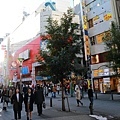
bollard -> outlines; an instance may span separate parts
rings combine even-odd
[[[52,107],[52,96],[50,99],[50,107]]]
[[[97,100],[97,92],[95,92],[95,97]]]
[[[93,104],[91,102],[89,106],[90,111],[90,115],[93,115]]]
[[[111,98],[113,101],[113,93],[111,91]]]

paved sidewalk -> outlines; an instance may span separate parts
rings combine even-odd
[[[40,116],[37,115],[37,110],[36,105],[34,105],[34,109],[33,113],[32,120],[47,120],[45,119],[50,120],[67,120],[65,119],[74,120],[95,120],[95,119],[86,114],[81,114],[73,112],[68,112],[64,111],[64,112],[59,109],[61,108],[57,109],[53,107],[49,107],[49,104],[46,105],[48,106],[44,109],[43,110],[43,114]],[[14,118],[12,106],[10,103],[7,109],[7,111],[2,111],[2,102],[0,105],[0,120],[15,120],[12,118]],[[24,103],[23,105],[22,116],[21,120],[27,120],[26,114],[24,108]]]
[[[81,115],[77,113],[71,112],[65,112],[52,108],[47,107],[44,111],[43,109],[43,114],[41,116],[37,116],[37,114],[35,111],[33,114],[33,120],[47,120],[45,119],[50,120],[68,120],[66,119],[73,120],[96,120],[88,115]],[[23,116],[21,120],[26,120],[26,117],[25,119],[26,116]]]

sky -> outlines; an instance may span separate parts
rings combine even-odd
[[[4,33],[9,33],[13,30],[22,22],[23,10],[24,10],[29,13],[31,13],[45,0],[0,0],[0,37],[4,36],[6,34]]]
[[[11,33],[22,21],[23,14],[23,10],[24,10],[29,13],[32,13],[42,2],[49,1],[47,0],[0,0],[0,38],[4,37],[6,33]],[[80,1],[81,0],[74,0],[74,5]],[[73,0],[71,0],[71,7],[73,4]]]
[[[23,11],[25,11],[30,14],[34,12],[36,9],[37,8],[38,8],[40,4],[46,1],[50,1],[48,0],[0,0],[0,38],[5,38],[3,37],[7,34],[5,33],[12,33],[15,29],[15,27],[16,29],[18,25],[19,26],[22,21],[23,13]],[[70,0],[71,4],[71,7],[73,7],[73,1],[74,1],[74,5],[76,5],[81,0]],[[4,51],[0,49],[0,55],[3,56],[4,56]],[[4,58],[2,58],[1,57],[0,62],[3,61]],[[50,0],[53,1],[55,0]],[[0,46],[1,48],[1,43]]]

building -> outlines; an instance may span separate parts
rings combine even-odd
[[[117,88],[119,82],[113,77],[113,71],[105,65],[109,64],[105,58],[107,51],[106,52],[105,47],[102,37],[103,39],[104,34],[107,33],[109,34],[109,31],[111,26],[111,22],[114,21],[117,23],[119,23],[120,19],[119,14],[118,15],[119,11],[120,2],[117,0],[82,0],[81,5],[82,5],[83,15],[83,22],[84,30],[87,30],[88,32],[88,37],[87,43],[85,38],[85,45],[86,61],[89,61],[91,65],[90,66],[90,73],[92,73],[91,78],[94,88],[94,90],[99,91],[102,93],[113,90],[114,91],[118,91],[118,86]]]
[[[40,80],[49,79],[46,77],[42,77],[39,75],[40,71],[41,68],[42,70],[42,66],[37,62],[36,62],[35,58],[41,48],[40,46],[41,44],[41,37],[43,34],[44,36],[46,31],[45,27],[47,24],[47,19],[50,15],[53,19],[59,20],[64,12],[68,9],[69,3],[68,5],[69,1],[64,7],[64,9],[58,6],[64,5],[63,4],[64,0],[58,1],[56,0],[56,2],[46,2],[40,5],[40,7],[38,8],[21,23],[13,32],[10,36],[10,42],[8,43],[10,46],[10,50],[9,52],[11,56],[11,59],[7,58],[9,59],[9,63],[8,67],[9,71],[9,76],[10,80],[13,80],[13,82],[19,81],[20,79],[20,75],[22,75],[22,81],[31,83],[32,79]],[[21,74],[20,71],[20,63],[18,60],[18,58],[22,58],[23,59],[22,63]],[[73,22],[78,22],[79,25],[79,21],[77,15],[73,20]]]

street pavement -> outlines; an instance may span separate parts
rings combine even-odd
[[[74,120],[94,120],[96,119],[90,116],[89,105],[89,101],[87,95],[88,94],[84,94],[84,98],[82,99],[83,105],[84,106],[77,107],[75,97],[70,97],[70,95],[68,95],[68,99],[70,108],[70,113],[68,110],[67,99],[65,99],[66,110],[65,112],[61,111],[61,103],[62,103],[61,99],[61,95],[57,95],[57,97],[56,98],[52,98],[52,107],[50,107],[50,99],[51,95],[49,94],[48,98],[47,96],[45,101],[46,103],[46,107],[47,108],[43,109],[43,113],[41,116],[37,116],[37,112],[36,105],[34,105],[33,118],[32,116],[33,120],[53,120],[67,120],[65,119]],[[94,99],[94,107],[93,114],[98,116],[102,116],[106,118],[108,118],[103,120],[105,120],[120,120],[120,113],[119,115],[120,107],[120,95],[116,94],[114,96],[114,100],[112,100],[110,94],[98,94],[97,97],[97,99]],[[13,111],[12,106],[9,102],[9,105],[7,111],[2,111],[2,103],[0,103],[0,120],[13,120]],[[26,120],[26,114],[24,109],[24,105],[23,103],[22,118],[21,120]],[[101,120],[103,119],[98,119]]]

